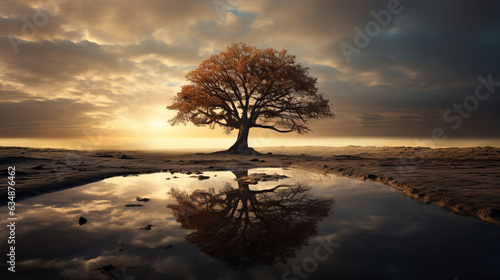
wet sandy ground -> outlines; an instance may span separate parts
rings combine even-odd
[[[206,153],[198,153],[183,151],[74,151],[70,150],[0,147],[0,166],[7,182],[7,168],[14,165],[16,169],[16,200],[66,188],[77,186],[115,176],[166,171],[240,170],[258,167],[286,167],[307,169],[365,180],[379,181],[396,189],[413,198],[426,202],[434,202],[445,208],[464,215],[474,216],[485,221],[500,224],[500,148],[488,147],[434,149],[417,147],[371,147],[349,146],[345,147],[282,147],[257,149],[261,155],[235,155]],[[7,185],[0,191],[2,206],[7,203]]]

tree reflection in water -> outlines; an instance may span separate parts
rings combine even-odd
[[[278,185],[274,188],[263,190],[250,190],[248,181],[238,180],[238,189],[233,188],[230,184],[226,184],[220,192],[216,194],[213,188],[207,190],[197,190],[190,194],[173,188],[170,193],[178,203],[167,205],[183,228],[191,230],[186,239],[199,247],[201,251],[214,258],[218,258],[231,267],[238,269],[260,264],[271,265],[277,263],[286,263],[287,259],[295,256],[295,249],[307,244],[308,238],[316,234],[317,223],[328,215],[334,203],[333,199],[318,198],[310,195],[310,187],[299,185]],[[238,179],[248,175],[247,171],[234,172]]]

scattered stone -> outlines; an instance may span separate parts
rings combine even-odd
[[[105,274],[105,275],[112,276],[113,276],[113,274],[111,274],[116,272],[119,276],[120,275],[117,271],[115,267],[111,264],[108,265],[99,267],[95,269],[98,270]]]
[[[151,229],[153,225],[149,224],[143,227],[141,227],[138,229],[145,230],[151,230]]]
[[[408,191],[412,194],[416,194],[420,192],[418,189],[414,188],[409,188]]]
[[[257,162],[260,160],[257,158],[252,158],[254,159],[250,159],[249,161],[253,162]]]
[[[334,155],[333,157],[337,160],[360,160],[363,158],[359,156],[347,155]]]
[[[121,243],[121,245],[120,243],[121,248],[117,250],[120,252],[121,252],[127,247],[126,244]]]
[[[201,175],[199,175],[198,178],[198,180],[205,180],[211,178],[209,176]]]
[[[213,169],[214,167],[215,166],[211,166],[207,167],[207,169]]]
[[[136,199],[137,201],[146,202],[150,201],[150,199],[145,197],[143,198],[142,198],[138,196]]]
[[[108,158],[113,158],[113,156],[109,154],[99,154],[95,156],[99,157]]]
[[[239,178],[236,179],[236,181],[249,184],[256,184],[260,181],[264,182],[265,181],[277,181],[281,179],[288,178],[288,176],[284,175],[280,175],[276,173],[272,174],[258,173],[255,173]]]
[[[367,179],[373,179],[371,180],[376,179],[379,177],[373,174],[369,174],[365,177],[367,177]]]
[[[323,164],[323,168],[328,168],[329,166],[325,164],[324,166]]]
[[[273,155],[273,153],[272,152],[268,152],[267,155]]]
[[[130,156],[127,156],[126,154],[123,154],[117,158],[122,159],[134,159]]]
[[[80,217],[79,220],[79,222],[78,222],[80,226],[81,226],[87,222],[87,219],[83,217]]]
[[[127,207],[140,207],[145,205],[139,204],[128,204],[124,206]]]
[[[263,160],[260,160],[261,163],[262,161],[262,163],[267,161]]]
[[[485,214],[485,217],[497,218],[500,217],[500,210],[495,208],[488,208]]]
[[[259,183],[258,182],[257,180],[253,180],[248,178],[244,179],[241,178],[236,180],[244,184],[250,184],[254,185]]]

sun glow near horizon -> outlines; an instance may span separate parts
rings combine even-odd
[[[170,125],[164,120],[155,120],[151,122],[151,131],[154,133],[165,133],[165,132]]]
[[[0,67],[3,71],[0,80],[0,145],[83,149],[87,140],[84,131],[97,130],[102,132],[102,142],[90,146],[107,148],[162,149],[200,147],[224,148],[236,141],[236,132],[226,137],[222,129],[211,130],[190,125],[173,127],[167,122],[175,116],[175,112],[164,108],[173,104],[173,98],[183,85],[187,85],[186,74],[212,55],[216,55],[230,45],[239,42],[262,49],[285,50],[307,69],[310,75],[318,79],[317,89],[331,102],[336,119],[311,123],[312,133],[306,136],[282,135],[254,130],[250,134],[250,145],[255,147],[321,145],[335,146],[358,145],[384,145],[429,146],[417,140],[432,136],[434,129],[443,127],[449,139],[440,146],[462,146],[495,145],[494,137],[499,137],[500,114],[498,110],[499,98],[496,94],[473,105],[475,88],[481,85],[477,77],[499,82],[496,28],[500,21],[491,11],[498,10],[498,3],[492,1],[479,6],[473,3],[437,5],[433,2],[406,3],[402,12],[391,16],[388,25],[367,37],[366,47],[357,45],[361,35],[354,27],[359,27],[360,32],[376,23],[373,13],[387,6],[387,1],[371,1],[353,4],[346,1],[295,1],[284,5],[271,1],[220,1],[231,4],[233,9],[220,11],[209,1],[128,1],[108,0],[104,6],[94,1],[66,1],[63,5],[49,6],[55,10],[40,27],[32,19],[45,13],[37,1],[12,0],[0,10],[5,44],[0,49]],[[448,31],[450,36],[435,36],[435,30],[427,28],[430,21]],[[474,107],[473,111],[460,113],[459,106]],[[339,46],[349,44],[351,52],[347,55]],[[463,14],[470,15],[468,22],[460,19]],[[464,29],[471,28],[471,32],[457,32]],[[446,119],[442,115],[452,110]],[[421,38],[434,38],[426,42]]]
[[[65,149],[90,151],[97,150],[185,150],[197,151],[222,150],[229,148],[235,141],[234,135],[223,137],[140,137],[115,138],[105,137],[101,138],[95,135],[90,138],[56,139],[8,138],[0,139],[0,146],[11,147],[20,147]],[[378,147],[387,146],[403,146],[414,147],[418,146],[435,148],[450,147],[468,147],[487,146],[500,147],[500,139],[496,138],[470,139],[451,139],[446,142],[439,145],[434,145],[425,139],[409,138],[399,138],[349,137],[276,137],[269,135],[264,135],[255,137],[249,137],[249,145],[256,148],[263,147],[294,147],[313,146],[344,147],[352,145],[357,146],[374,146]],[[154,122],[150,126],[155,127],[158,125],[164,126],[160,123]]]

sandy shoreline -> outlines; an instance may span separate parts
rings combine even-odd
[[[408,196],[426,202],[435,202],[444,208],[464,215],[473,216],[491,223],[500,224],[500,148],[488,147],[435,149],[415,147],[369,147],[349,146],[347,147],[278,147],[257,149],[263,154],[258,156],[248,155],[203,154],[175,151],[93,151],[87,152],[57,149],[45,149],[6,147],[0,147],[0,165],[6,178],[8,166],[16,166],[16,201],[41,194],[121,175],[148,173],[171,170],[230,170],[260,167],[290,167],[307,169],[366,180],[374,180],[396,188]],[[0,193],[4,198],[1,204],[5,206],[7,195],[7,187],[0,188]],[[120,158],[123,154],[130,158]]]

